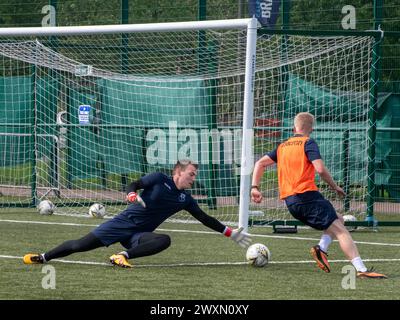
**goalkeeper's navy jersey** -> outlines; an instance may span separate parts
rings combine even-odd
[[[186,210],[194,217],[206,226],[216,231],[221,233],[225,230],[225,226],[216,219],[206,214],[198,205],[191,195],[184,190],[178,190],[172,178],[160,173],[153,173],[140,178],[140,188],[144,188],[141,196],[146,205],[146,208],[136,202],[130,205],[128,208],[112,219],[102,224],[96,228],[92,232],[103,244],[107,246],[116,242],[120,242],[124,247],[129,242],[131,247],[132,242],[137,243],[141,233],[154,231],[157,227],[169,217],[182,210]]]
[[[169,217],[182,210],[191,211],[198,206],[197,204],[190,194],[184,190],[178,190],[172,178],[162,173],[153,173],[140,178],[143,188],[141,196],[146,205],[146,208],[136,202],[132,204],[124,211],[120,214],[125,216],[144,231],[153,231],[164,221]]]

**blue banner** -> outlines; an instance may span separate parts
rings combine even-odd
[[[281,0],[249,0],[248,3],[249,15],[251,17],[255,16],[258,20],[261,25],[265,27],[272,28],[275,26],[277,19],[279,15],[279,11]]]

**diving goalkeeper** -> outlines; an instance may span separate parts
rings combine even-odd
[[[133,265],[127,260],[152,255],[167,249],[172,242],[168,235],[153,232],[157,227],[168,218],[181,210],[185,210],[207,227],[228,237],[244,248],[252,241],[247,233],[242,232],[242,228],[234,229],[224,225],[214,218],[205,213],[189,193],[184,190],[193,186],[197,173],[198,165],[188,160],[181,160],[174,166],[172,177],[159,173],[149,174],[130,184],[127,191],[127,201],[131,203],[129,207],[111,220],[105,222],[80,239],[67,241],[53,249],[42,254],[36,253],[26,254],[23,258],[24,264],[41,264],[57,258],[64,257],[73,253],[87,251],[119,242],[126,250],[110,256],[111,264],[122,267],[129,268]],[[137,190],[143,189],[141,196],[142,201],[138,202]]]

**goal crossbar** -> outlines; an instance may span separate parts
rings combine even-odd
[[[74,26],[62,27],[34,27],[12,28],[0,28],[0,36],[37,36],[76,35],[112,34],[117,32],[120,33],[135,33],[139,32],[143,33],[148,32],[164,32],[203,30],[208,30],[245,29],[254,18],[247,19],[214,20],[207,21],[185,22],[174,22],[150,24],[137,24],[115,25]]]

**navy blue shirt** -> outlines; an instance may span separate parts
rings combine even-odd
[[[143,190],[141,196],[146,205],[146,208],[136,202],[132,204],[121,214],[126,216],[144,231],[153,231],[163,222],[172,215],[182,210],[186,210],[202,223],[218,232],[223,232],[225,228],[219,221],[209,216],[199,208],[198,204],[188,192],[184,190],[178,190],[172,178],[162,173],[152,173],[145,176],[140,179],[140,185]]]

